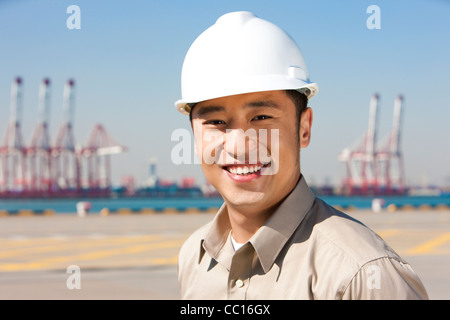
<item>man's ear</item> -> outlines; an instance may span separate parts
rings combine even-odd
[[[300,148],[305,148],[309,145],[311,137],[311,132],[313,117],[313,113],[311,108],[307,107],[303,112],[301,116],[299,130],[299,138]]]

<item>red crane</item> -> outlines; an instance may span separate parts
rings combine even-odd
[[[55,187],[58,192],[70,194],[75,194],[81,190],[80,173],[80,167],[75,146],[75,141],[73,131],[74,103],[74,88],[75,84],[73,80],[69,79],[64,86],[63,99],[63,113],[64,111],[63,121],[59,129],[55,144],[56,145],[52,148],[53,162],[53,167],[54,173],[53,178],[55,183]]]
[[[394,105],[394,110],[393,125],[390,132],[377,149],[377,114],[379,95],[374,93],[370,102],[369,125],[365,135],[354,146],[344,149],[338,156],[338,160],[346,163],[347,171],[347,176],[343,182],[343,189],[345,194],[350,195],[400,194],[406,193],[403,155],[400,149],[401,135],[402,110],[403,96],[399,95],[396,99]]]
[[[26,150],[24,146],[21,131],[22,110],[23,104],[22,79],[18,76],[12,83],[11,87],[10,116],[9,123],[6,130],[2,144],[0,147],[1,165],[0,180],[0,194],[4,194],[8,196],[14,195],[21,192],[26,192]]]
[[[38,122],[33,133],[30,146],[26,148],[29,167],[29,188],[31,193],[35,195],[49,195],[52,190],[52,184],[53,180],[52,173],[52,150],[50,142],[49,123],[50,101],[50,80],[46,78],[41,83],[39,90],[38,117]]]
[[[379,174],[379,179],[383,188],[385,193],[392,194],[403,194],[406,190],[403,154],[400,147],[401,143],[401,130],[403,107],[403,102],[404,100],[402,95],[398,95],[394,103],[394,108],[392,129],[389,133],[383,140],[380,147],[377,151],[376,158]]]
[[[50,94],[50,80],[46,78],[42,81],[39,89],[38,122],[33,132],[31,143],[27,148],[24,144],[21,133],[22,107],[22,79],[18,77],[13,82],[11,88],[10,119],[4,138],[0,147],[0,197],[72,197],[81,196],[85,197],[106,196],[110,195],[111,178],[110,155],[123,152],[127,149],[112,139],[101,124],[95,125],[85,147],[76,147],[73,129],[74,103],[74,82],[71,78],[65,83],[63,95],[63,120],[58,132],[54,146],[51,145],[49,129]],[[88,175],[84,180],[82,174]]]
[[[124,152],[126,148],[118,143],[109,135],[101,124],[96,124],[91,132],[86,146],[81,149],[80,157],[86,169],[87,178],[83,179],[83,186],[90,189],[92,192],[105,193],[109,193],[110,190],[111,180],[110,155]]]
[[[375,161],[375,150],[377,130],[377,126],[378,116],[377,118],[379,94],[374,94],[371,98],[370,103],[368,128],[362,138],[357,141],[357,143],[352,146],[341,151],[341,152],[338,156],[338,160],[346,163],[347,171],[347,176],[344,180],[343,185],[345,193],[350,195],[357,194],[367,194],[378,188],[377,173],[377,169]]]

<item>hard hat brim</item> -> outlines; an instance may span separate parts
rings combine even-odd
[[[303,93],[310,99],[314,97],[319,91],[317,83],[308,83],[304,82],[304,85],[300,86],[287,86],[279,88],[269,87],[258,90],[247,91],[241,92],[238,91],[233,93],[221,95],[219,96],[212,94],[201,97],[192,97],[188,99],[181,99],[176,101],[175,104],[176,109],[182,114],[189,115],[191,110],[189,104],[193,104],[208,100],[229,96],[248,93],[257,92],[271,91],[276,90],[296,90]]]

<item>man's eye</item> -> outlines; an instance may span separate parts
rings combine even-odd
[[[221,120],[207,120],[209,121],[205,121],[204,124],[218,125],[225,124],[225,121]]]
[[[255,117],[254,116],[253,120],[264,120],[272,118],[271,116],[265,115],[259,115]]]

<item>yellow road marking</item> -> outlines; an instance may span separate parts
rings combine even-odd
[[[90,252],[76,255],[55,257],[43,259],[35,261],[20,263],[8,263],[0,264],[0,271],[20,271],[42,269],[57,265],[59,263],[68,262],[75,265],[81,261],[94,260],[106,258],[119,255],[125,255],[134,254],[146,251],[171,248],[180,246],[185,240],[173,240],[164,242],[130,246],[123,248],[119,248]]]
[[[34,247],[48,243],[53,243],[57,241],[61,242],[66,241],[70,238],[45,237],[43,238],[24,238],[10,239],[6,239],[4,238],[0,239],[0,247],[2,250],[5,248],[23,247],[26,246]]]
[[[178,255],[176,255],[170,258],[159,258],[150,260],[150,264],[153,265],[170,265],[177,264],[178,260]]]
[[[161,238],[161,236],[150,235],[144,236],[111,237],[96,239],[94,238],[81,241],[79,238],[69,238],[64,240],[56,239],[28,239],[26,243],[21,242],[24,247],[30,244],[34,245],[34,247],[0,250],[0,258],[5,258],[17,256],[22,256],[27,254],[31,254],[51,252],[89,247],[95,247],[104,246],[125,244],[129,243],[154,241]],[[3,249],[7,243],[1,242]],[[40,241],[44,244],[48,244],[43,246],[39,245]]]
[[[416,255],[429,253],[431,252],[438,247],[450,241],[450,233],[445,233],[433,239],[419,245],[413,248],[408,250],[406,253],[410,255]]]
[[[376,233],[380,236],[380,237],[384,239],[385,238],[391,237],[400,233],[400,231],[396,229],[389,229],[387,230],[383,230]]]

